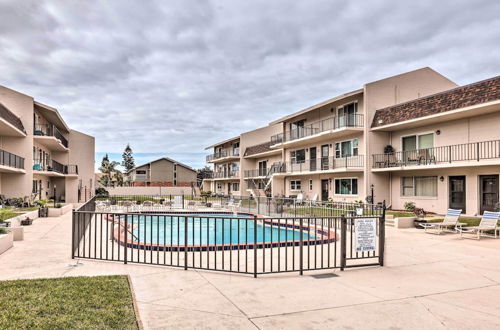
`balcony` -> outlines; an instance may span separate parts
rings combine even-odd
[[[271,148],[292,147],[305,143],[309,143],[319,141],[325,138],[338,137],[344,136],[356,132],[362,131],[364,124],[364,116],[361,114],[351,114],[353,115],[335,116],[301,127],[275,135],[271,137]]]
[[[21,119],[0,103],[0,136],[7,136],[24,137],[26,136],[26,132],[22,123]]]
[[[258,169],[250,170],[245,170],[244,173],[244,178],[255,178],[266,177],[267,175],[271,175],[274,168],[262,168]]]
[[[0,172],[7,173],[25,173],[24,166],[24,158],[11,153],[0,149]]]
[[[500,140],[488,141],[453,145],[424,149],[395,152],[387,154],[374,154],[372,160],[372,171],[391,171],[430,168],[462,167],[492,165],[500,165]]]
[[[44,161],[46,162],[35,159],[33,162],[33,169],[36,174],[40,174],[42,175],[59,177],[68,175],[71,176],[78,176],[78,165],[64,165],[54,160]]]
[[[364,169],[364,155],[359,155],[355,156],[351,156],[338,158],[333,157],[329,157],[305,160],[300,162],[285,162],[275,171],[276,175],[303,174],[331,173],[350,172],[362,172]]]
[[[213,179],[239,179],[240,175],[239,171],[228,171],[226,172],[214,172],[212,176]]]
[[[34,127],[34,138],[41,144],[45,146],[50,150],[64,152],[68,151],[69,146],[68,141],[57,128],[57,127],[51,124],[36,124]]]
[[[236,149],[228,149],[230,150],[225,149],[221,150],[210,155],[206,156],[206,162],[213,162],[213,163],[226,161],[234,159],[239,159],[240,153],[239,148],[234,148]]]

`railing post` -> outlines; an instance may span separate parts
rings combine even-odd
[[[125,223],[124,230],[125,228],[124,246],[124,264],[127,264],[128,254],[128,214],[125,214]],[[97,227],[97,222],[96,225]]]
[[[300,275],[303,275],[303,219],[301,216],[299,224],[300,228],[300,244],[299,248],[300,248],[299,254],[300,258],[299,263]],[[294,220],[295,222],[295,219]]]
[[[74,254],[75,246],[75,209],[73,209],[72,212],[72,245],[71,258],[73,259],[75,258]]]
[[[345,215],[341,215],[341,236],[340,257],[340,270],[343,271],[346,266],[346,248],[347,240],[346,242],[347,226],[347,221]]]
[[[254,278],[257,278],[257,218],[254,214],[254,239],[253,243],[254,255]]]
[[[476,144],[477,160],[478,161],[480,161],[480,146],[478,141]]]
[[[382,266],[384,265],[385,242],[385,220],[386,204],[385,200],[383,201],[382,216],[380,217],[379,228],[379,265]]]
[[[187,270],[188,268],[188,263],[187,265],[188,259],[187,247],[188,235],[188,218],[186,217],[184,217],[184,259],[185,257],[184,264],[184,270]],[[193,223],[193,228],[194,226],[194,221]],[[224,254],[224,249],[223,252]]]
[[[449,163],[453,162],[452,161],[452,157],[451,146],[448,146],[448,153]]]

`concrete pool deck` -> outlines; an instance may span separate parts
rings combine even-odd
[[[379,329],[391,328],[418,329],[426,328],[483,329],[500,329],[500,239],[460,240],[458,235],[429,235],[415,229],[396,230],[386,227],[386,266],[335,271],[307,272],[302,277],[296,273],[259,276],[256,280],[252,276],[192,270],[187,271],[166,267],[83,260],[80,266],[74,267],[76,261],[70,258],[71,234],[71,212],[60,217],[37,219],[32,226],[25,227],[25,239],[0,256],[0,280],[27,278],[124,274],[130,275],[137,300],[140,317],[145,328],[152,329],[170,328],[235,329],[317,329],[322,328]]]

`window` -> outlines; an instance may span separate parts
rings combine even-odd
[[[299,150],[291,151],[290,154],[291,159],[291,163],[294,164],[304,163],[305,161],[305,149],[301,149]]]
[[[217,189],[218,191],[222,190],[222,184],[221,183],[217,183]]]
[[[136,170],[136,174],[146,174],[146,170]]]
[[[299,180],[291,180],[290,183],[290,190],[301,190],[301,181]]]
[[[340,179],[335,179],[335,194],[338,195],[357,195],[358,185],[358,179],[356,178],[344,178]]]
[[[429,133],[427,134],[415,135],[402,137],[402,150],[405,151],[410,151],[414,150],[423,149],[433,148],[434,146],[434,135],[433,133]]]
[[[301,120],[289,124],[290,133],[290,137],[291,139],[295,139],[303,137],[304,131],[304,126],[305,120]]]
[[[313,189],[313,180],[309,180],[309,190],[312,191]]]
[[[338,115],[337,120],[337,124],[339,128],[347,126],[355,126],[356,122],[357,104],[357,102],[353,102],[342,106],[338,108],[337,113]]]
[[[241,190],[239,188],[239,183],[232,183],[232,191],[237,191]]]
[[[358,140],[356,137],[356,139],[335,143],[335,157],[338,158],[356,156],[358,155]]]
[[[402,196],[411,197],[437,197],[437,176],[418,176],[414,177],[402,177],[401,182],[401,192]]]

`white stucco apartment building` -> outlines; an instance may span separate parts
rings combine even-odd
[[[7,198],[23,197],[32,195],[39,199],[46,199],[55,197],[57,201],[72,203],[84,200],[94,193],[95,138],[72,129],[67,125],[57,109],[36,101],[33,97],[0,85],[0,194]]]
[[[208,147],[214,151],[206,160],[214,166],[214,177],[204,181],[204,189],[224,194],[266,196],[295,196],[301,193],[307,198],[344,201],[365,200],[373,188],[375,202],[385,201],[395,209],[403,209],[405,201],[413,201],[419,207],[436,212],[445,212],[448,207],[461,208],[468,214],[475,215],[494,208],[499,195],[500,149],[500,76],[461,87],[429,67],[413,71],[363,84],[359,88],[273,121],[269,125]]]

